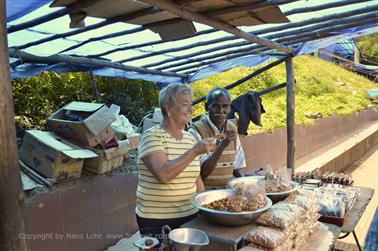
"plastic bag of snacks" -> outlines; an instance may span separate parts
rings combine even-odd
[[[289,197],[285,199],[285,202],[292,204],[297,205],[306,210],[310,209],[314,206],[315,202],[313,199],[303,196],[297,195],[293,195],[295,196],[289,196]]]
[[[253,182],[247,181],[249,182],[240,182],[234,185],[234,187],[236,190],[236,194],[241,196],[246,199],[250,201],[254,201],[261,202],[265,204],[265,182],[261,180],[254,180]]]
[[[320,214],[328,216],[340,217],[344,217],[346,209],[345,204],[342,198],[338,196],[334,193],[324,193],[319,202],[320,202]]]
[[[268,170],[266,177],[266,182],[265,186],[266,192],[272,193],[281,192],[287,191],[291,189],[291,177],[289,173],[288,172],[287,168],[282,167],[274,171],[272,170]]]
[[[215,210],[224,211],[237,212],[250,211],[254,211],[265,206],[266,202],[265,195],[265,189],[264,182],[259,181],[259,182],[250,183],[250,182],[247,183],[241,182],[234,185],[235,189],[235,194],[231,196],[212,202],[203,206],[207,208]]]
[[[305,212],[303,208],[298,205],[284,202],[278,202],[271,208],[274,208],[276,210],[283,210],[292,212],[297,216],[301,215]]]
[[[267,248],[274,248],[276,247],[285,241],[287,237],[283,232],[272,228],[262,226],[258,226],[258,227],[252,230],[245,234],[244,239],[249,242],[258,246],[264,247]]]
[[[278,246],[274,248],[269,248],[258,246],[254,244],[249,244],[247,250],[250,251],[293,251],[293,242],[290,240],[282,243]]]
[[[298,206],[294,205],[290,205],[289,207],[287,203],[278,203],[274,205],[270,208],[270,209],[263,213],[257,218],[256,222],[262,225],[275,228],[281,229],[283,230],[287,228],[298,219],[298,216],[302,214],[304,210]]]

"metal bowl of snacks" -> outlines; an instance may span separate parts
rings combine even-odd
[[[224,211],[216,210],[205,207],[207,205],[215,201],[223,199],[235,195],[236,191],[235,189],[219,189],[217,190],[212,190],[199,193],[193,197],[193,204],[199,209],[201,214],[207,219],[212,222],[217,224],[231,226],[236,226],[245,225],[250,223],[254,221],[260,214],[269,209],[272,205],[272,201],[265,195],[265,204],[264,206],[253,211],[244,211],[238,212]]]
[[[266,195],[271,199],[273,203],[284,200],[286,198],[292,193],[298,189],[298,183],[292,181],[291,184],[291,189],[285,191],[279,192],[270,192],[266,191]],[[265,180],[265,176],[247,176],[245,177],[241,177],[233,179],[227,185],[231,188],[235,187],[236,184],[241,183],[249,183],[253,184],[259,181],[260,180]]]
[[[291,183],[291,189],[285,191],[279,192],[266,192],[266,194],[272,201],[274,203],[281,201],[287,198],[291,193],[295,192],[298,188],[298,183],[297,183],[293,181]]]

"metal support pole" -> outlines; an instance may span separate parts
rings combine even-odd
[[[293,59],[292,57],[288,57],[285,62],[286,64],[286,71],[287,93],[287,169],[291,169],[291,173],[294,174],[295,172],[295,144],[294,139],[295,133],[294,135],[295,119],[295,87],[294,74]]]
[[[354,230],[353,230],[352,234],[353,232],[353,236],[354,238],[359,251],[362,251],[362,249],[360,245],[356,234]]]

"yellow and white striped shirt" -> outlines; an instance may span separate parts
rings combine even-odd
[[[144,218],[165,219],[179,218],[192,215],[199,210],[193,206],[191,200],[196,192],[196,181],[200,173],[200,167],[199,158],[197,157],[177,176],[166,184],[160,183],[143,163],[142,158],[152,153],[162,151],[166,154],[168,162],[179,157],[191,148],[197,143],[189,132],[183,131],[183,137],[180,141],[173,137],[158,125],[144,131],[138,149],[138,158],[137,163],[139,171],[138,176],[137,198],[136,203],[136,211],[137,215]]]

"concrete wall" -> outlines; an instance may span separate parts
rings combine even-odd
[[[25,204],[25,217],[26,233],[21,233],[20,238],[30,239],[29,244],[32,251],[52,250],[61,251],[102,251],[106,248],[113,245],[120,239],[130,236],[138,230],[135,214],[135,196],[137,181],[136,173],[120,173],[113,176],[99,176],[89,179],[82,179],[73,183],[69,186],[61,184],[56,186],[50,191],[46,193],[42,193],[33,198]]]
[[[342,171],[356,161],[361,158],[364,154],[375,146],[378,142],[378,129],[374,129],[376,130],[370,134],[366,137],[360,138],[362,137],[357,137],[356,141],[343,148],[342,150],[340,149],[333,151],[334,155],[328,159],[324,159],[324,161],[319,167],[322,172],[338,172]]]
[[[298,159],[315,151],[348,135],[374,121],[378,121],[378,107],[372,107],[352,114],[348,116],[334,116],[316,120],[314,124],[309,126],[299,125],[295,125],[295,157]],[[243,137],[241,139],[246,158],[247,167],[253,169],[270,165],[274,168],[282,166],[286,166],[286,128],[279,128],[270,133],[260,133],[249,136]]]

